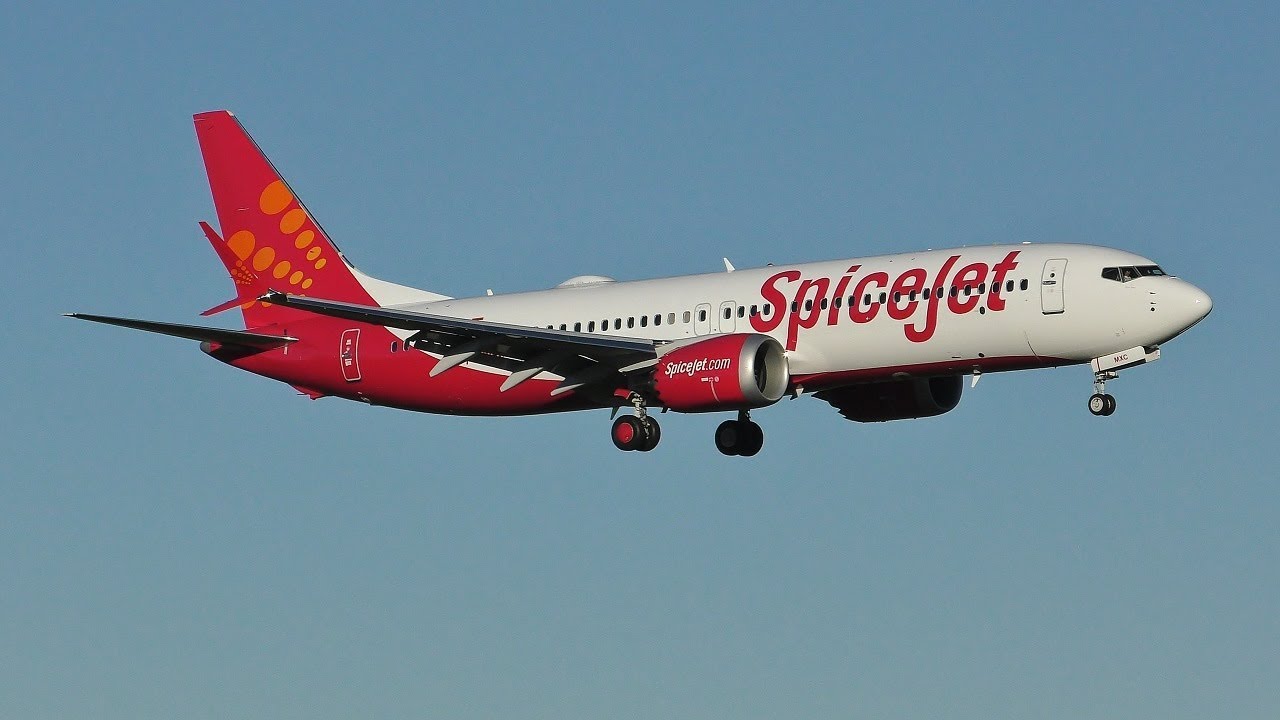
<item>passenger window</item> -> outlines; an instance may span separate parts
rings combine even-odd
[[[675,324],[675,314],[673,311],[672,313],[668,313],[667,318],[667,322],[671,325]]]
[[[930,297],[931,288],[925,288],[922,293],[922,298],[927,301]]]
[[[883,292],[879,294],[879,303],[882,305],[886,303],[887,299],[887,294]]]
[[[747,307],[739,305],[737,312],[739,318],[744,317],[746,308]]]
[[[828,299],[824,297],[821,301],[821,305],[820,306],[822,310],[826,310],[828,307]]]
[[[1014,289],[1014,280],[1007,280],[1005,288],[1007,292],[1012,292]]]
[[[634,328],[635,324],[635,318],[630,316],[627,320],[627,326],[629,329]]]
[[[750,314],[751,318],[756,316],[758,312],[758,308],[755,304],[750,307]]]
[[[399,348],[399,342],[393,341],[390,348],[391,352],[394,353],[398,352]]]
[[[986,290],[986,287],[985,282],[979,285],[978,294],[985,294]]]
[[[657,326],[661,325],[662,321],[662,314],[658,313],[660,314],[655,314],[654,319],[654,325]]]
[[[574,325],[574,332],[581,332],[582,326],[581,322],[576,322]]]
[[[699,310],[699,314],[698,319],[699,322],[703,322],[707,320],[707,312],[704,308],[704,310]]]
[[[595,332],[595,328],[596,324],[595,321],[590,321],[588,324],[588,332]]]
[[[683,311],[683,322],[687,324],[691,319],[691,315],[690,311]]]
[[[1028,289],[1029,285],[1029,281],[1025,278],[1020,281],[1020,289],[1024,291]]]
[[[647,327],[648,321],[648,315],[644,315],[640,317],[640,327]]]
[[[723,310],[723,319],[730,319],[732,315],[732,309],[729,307],[725,307]]]
[[[843,297],[835,297],[833,303],[834,301],[834,307],[837,309],[841,308]]]
[[[791,312],[793,313],[798,312],[799,308],[799,303],[795,301],[794,300],[791,304]]]
[[[621,324],[622,322],[620,318],[615,318],[614,321],[614,329],[617,330],[621,329]]]
[[[567,330],[567,328],[566,324],[561,324],[559,327],[560,330],[563,331]]]
[[[958,296],[959,288],[956,286],[951,286],[949,292],[950,297],[954,298]]]

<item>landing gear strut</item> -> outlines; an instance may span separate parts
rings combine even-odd
[[[1117,378],[1119,373],[1111,371],[1097,371],[1094,377],[1094,394],[1090,396],[1088,406],[1091,413],[1096,416],[1109,416],[1115,412],[1118,403],[1112,395],[1105,393],[1105,381]]]
[[[654,449],[660,440],[661,432],[658,422],[647,414],[644,401],[638,394],[632,394],[630,400],[635,409],[635,416],[620,416],[614,421],[611,431],[612,441],[618,449],[625,451],[636,450],[646,452]]]
[[[721,453],[731,456],[735,455],[748,457],[757,454],[762,447],[764,439],[763,432],[759,425],[750,420],[748,411],[739,411],[738,420],[729,420],[720,424],[715,433],[715,444]]]

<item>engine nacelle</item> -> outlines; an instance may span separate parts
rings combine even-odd
[[[876,422],[937,416],[954,409],[959,403],[963,389],[963,379],[960,375],[928,378],[914,378],[853,385],[817,392],[815,396],[830,403],[847,419],[861,422]]]
[[[782,398],[788,387],[790,378],[785,351],[777,341],[765,335],[753,334],[728,334],[712,337],[673,349],[660,357],[654,371],[654,388],[660,403],[676,411],[691,412],[757,408],[772,404]]]

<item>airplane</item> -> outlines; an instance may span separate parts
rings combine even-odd
[[[458,415],[521,415],[591,409],[612,409],[611,439],[619,450],[651,451],[662,434],[652,411],[737,413],[715,429],[715,446],[726,456],[754,456],[763,446],[763,432],[750,413],[786,398],[812,394],[855,422],[875,422],[938,416],[958,406],[967,376],[973,386],[984,373],[1089,364],[1094,378],[1088,409],[1096,416],[1110,416],[1117,407],[1105,384],[1124,370],[1158,360],[1162,346],[1206,317],[1213,307],[1209,295],[1145,257],[1121,250],[1081,244],[1017,244],[935,250],[738,270],[725,258],[723,272],[623,282],[599,275],[579,275],[548,290],[458,298],[380,280],[360,272],[349,262],[230,111],[219,110],[193,116],[219,225],[199,224],[235,284],[235,297],[204,312],[205,317],[238,307],[245,330],[73,313],[71,317],[199,341],[203,352],[229,365],[288,384],[312,399],[330,396],[407,410]]]

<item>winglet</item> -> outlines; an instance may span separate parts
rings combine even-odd
[[[735,271],[735,267],[733,265],[727,257],[722,258],[725,266],[726,272],[731,273]]]
[[[235,254],[222,237],[206,221],[200,221],[199,225],[219,258],[224,264],[235,284],[237,297],[203,311],[200,315],[207,317],[253,301],[255,286],[261,285],[257,274],[240,262]]]

